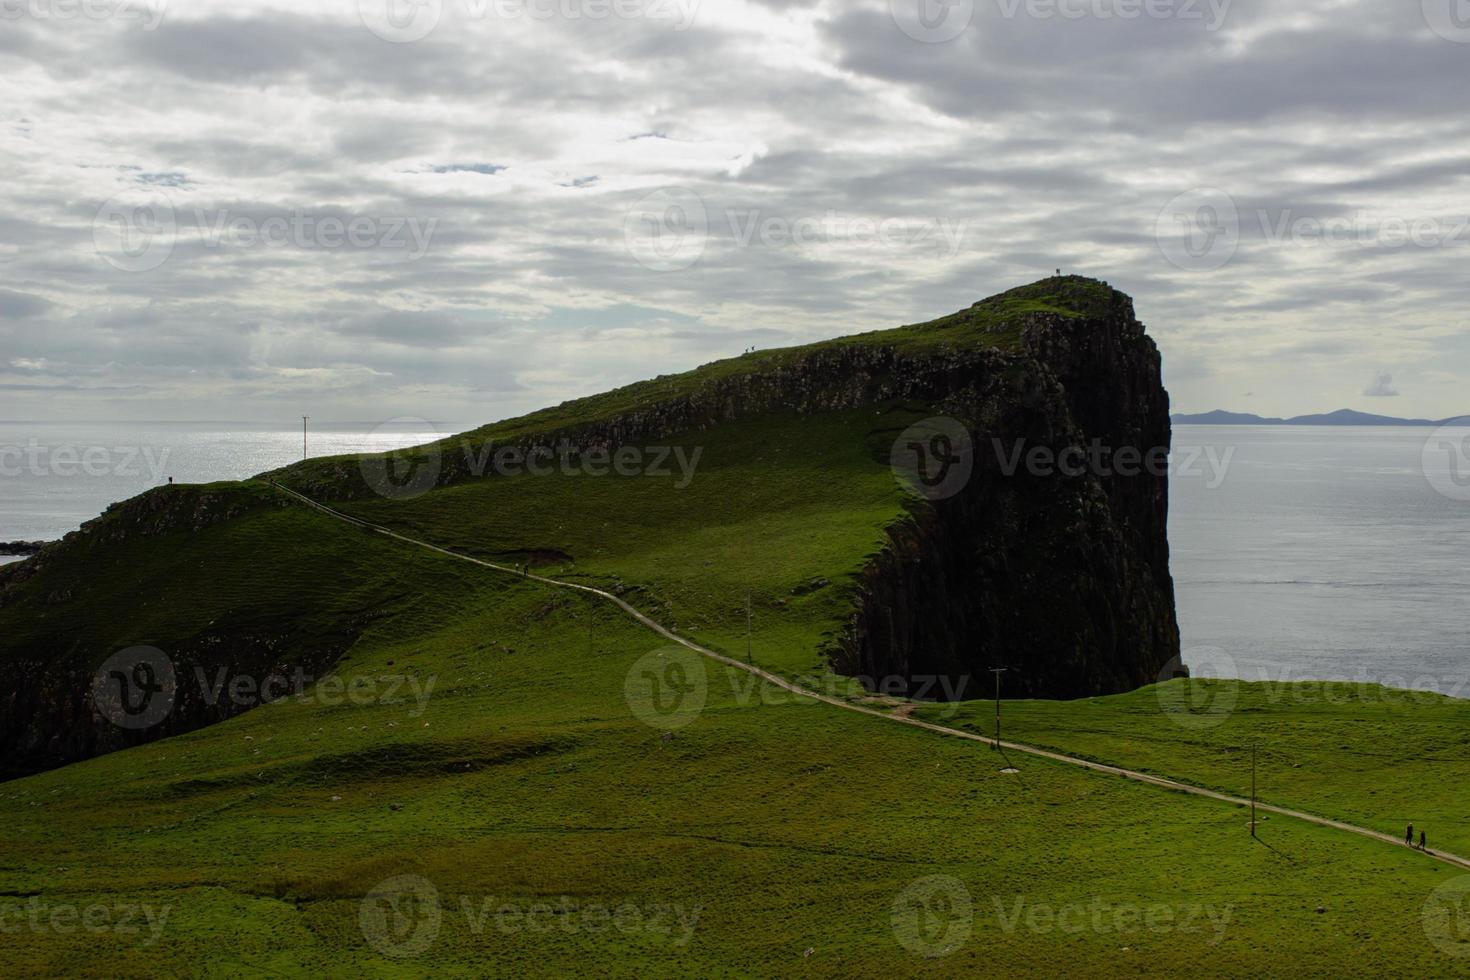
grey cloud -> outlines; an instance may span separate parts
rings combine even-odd
[[[1372,383],[1362,391],[1362,395],[1370,397],[1398,397],[1400,393],[1393,386],[1393,375],[1387,372],[1379,372]]]
[[[1056,268],[1103,277],[1131,293],[1162,347],[1179,403],[1213,379],[1249,369],[1264,413],[1301,386],[1264,375],[1304,357],[1354,391],[1377,363],[1420,378],[1414,357],[1444,372],[1470,368],[1470,349],[1456,342],[1470,298],[1461,251],[1273,241],[1256,217],[1436,216],[1461,201],[1470,135],[1452,97],[1470,78],[1466,48],[1432,38],[1412,5],[1300,0],[1287,16],[1277,4],[1239,0],[1219,33],[1178,22],[1068,23],[999,18],[985,0],[973,29],[950,45],[919,45],[897,30],[885,2],[760,3],[793,19],[735,23],[701,16],[687,33],[654,22],[473,24],[451,3],[440,29],[420,44],[388,45],[345,12],[182,11],[153,33],[25,26],[0,37],[0,55],[17,96],[0,121],[8,180],[0,192],[0,339],[8,357],[41,362],[58,385],[125,388],[151,407],[215,418],[232,399],[312,398],[348,418],[369,412],[455,418],[501,416],[740,351],[937,317]],[[212,248],[183,233],[163,266],[139,274],[116,269],[94,251],[92,222],[101,201],[125,192],[166,193],[182,211],[222,208],[252,220],[282,214],[398,216],[437,222],[429,250],[415,261],[379,248]],[[947,218],[967,225],[956,255],[827,239],[806,245],[738,239],[730,213],[797,221],[832,211],[842,219]],[[1154,223],[1173,196],[1204,185],[1228,190],[1245,220],[1237,254],[1218,270],[1177,269],[1160,252]],[[625,222],[641,197],[662,185],[697,192],[711,218],[703,255],[686,270],[658,273],[640,265],[625,243]],[[1464,407],[1415,407],[1428,417]]]
[[[30,294],[0,289],[0,318],[19,319],[40,316],[53,306],[47,299]]]

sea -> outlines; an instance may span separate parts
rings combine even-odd
[[[0,422],[0,541],[55,540],[100,514],[108,505],[173,480],[178,483],[200,483],[247,478],[313,456],[385,451],[420,444],[472,428],[451,423],[404,419],[391,422],[308,422],[304,434],[302,422],[272,424],[225,422]]]
[[[1413,427],[1222,426],[1175,426],[1169,532],[1184,659],[1196,675],[1227,676],[1256,681],[1347,680],[1470,698],[1470,429]]]
[[[1403,427],[1177,426],[1170,466],[1170,543],[1185,661],[1197,676],[1235,677],[1257,681],[1347,680],[1470,696],[1470,431]],[[190,483],[245,478],[303,458],[301,426],[240,423],[0,423],[0,540],[51,540],[75,529],[111,503],[168,481]],[[310,422],[305,451],[313,456],[386,450],[416,444],[471,428],[451,422],[408,421],[397,423]]]

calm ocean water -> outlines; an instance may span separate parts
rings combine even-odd
[[[1170,536],[1186,662],[1203,674],[1275,681],[1318,679],[1359,680],[1470,697],[1470,476],[1470,430],[1438,431],[1425,428],[1368,428],[1179,426],[1175,431]],[[1195,467],[1202,475],[1183,473],[1186,458],[1195,447],[1205,451]],[[1212,475],[1209,457],[1221,460],[1230,459]]]
[[[258,424],[200,423],[0,423],[0,540],[52,540],[78,527],[113,503],[173,479],[179,483],[197,483],[246,478],[302,459],[303,452],[301,424],[264,427]],[[427,442],[469,428],[451,423],[408,421],[389,423],[312,423],[306,441],[311,456],[380,451]]]
[[[1181,426],[1176,430],[1170,535],[1186,661],[1200,674],[1262,680],[1348,679],[1430,688],[1470,698],[1470,489],[1448,481],[1456,461],[1448,452],[1424,453],[1429,429]],[[164,482],[202,482],[245,477],[295,461],[302,453],[300,428],[199,424],[0,424],[0,540],[58,538],[112,503]],[[313,428],[308,446],[312,455],[373,451],[420,443],[467,427],[444,423],[407,423],[389,426],[328,424]]]

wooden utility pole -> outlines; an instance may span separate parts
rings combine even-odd
[[[1252,749],[1251,797],[1251,834],[1254,839],[1256,836],[1256,779],[1257,757],[1257,743],[1252,742]]]
[[[752,602],[751,591],[747,589],[746,604],[747,632],[747,662],[753,665],[752,616]]]
[[[989,669],[995,676],[995,737],[993,749],[997,751],[1000,747],[1000,723],[1001,719],[1000,698],[1000,688],[1001,676],[1008,668],[1001,667]]]
[[[588,649],[589,656],[595,652],[594,637],[594,624],[593,615],[595,607],[593,597],[589,592],[586,596],[586,606]]]
[[[304,460],[308,458],[307,440],[307,423],[310,416],[302,415],[303,425],[303,458]]]

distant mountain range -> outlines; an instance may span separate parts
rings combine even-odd
[[[1347,409],[1329,413],[1299,416],[1285,419],[1264,417],[1249,413],[1242,413],[1219,410],[1198,414],[1176,414],[1171,417],[1175,424],[1217,425],[1288,425],[1311,426],[1437,426],[1451,424],[1470,425],[1470,416],[1461,416],[1438,420],[1424,419],[1406,419],[1365,413]]]

